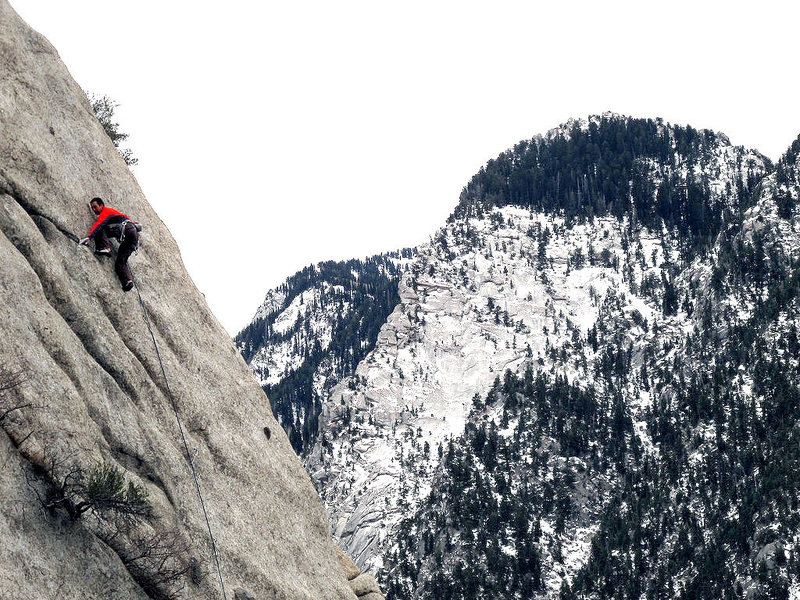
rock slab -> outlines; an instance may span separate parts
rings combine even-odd
[[[174,239],[142,195],[142,191],[93,114],[87,98],[66,69],[54,48],[20,19],[6,0],[0,0],[0,317],[0,365],[23,371],[28,380],[0,395],[2,406],[31,405],[6,416],[0,432],[0,598],[147,598],[140,584],[125,567],[117,551],[102,541],[88,519],[72,522],[57,511],[43,511],[33,491],[47,492],[41,468],[55,460],[67,467],[87,470],[103,461],[123,470],[127,479],[146,488],[154,513],[147,526],[176,533],[200,567],[185,583],[184,596],[207,600],[220,597],[208,535],[161,370],[136,294],[122,294],[110,262],[75,244],[94,221],[86,202],[96,195],[144,225],[140,248],[130,261],[155,334],[192,453],[219,550],[223,576],[230,591],[240,587],[256,598],[353,600],[354,595],[338,559],[320,499],[270,411],[266,397],[184,268]],[[272,430],[271,440],[263,434],[264,426]]]

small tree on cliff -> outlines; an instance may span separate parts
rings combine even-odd
[[[138,164],[138,158],[134,157],[131,149],[127,148],[120,148],[120,144],[129,138],[129,134],[124,133],[119,130],[119,123],[115,122],[114,117],[115,109],[120,105],[107,95],[98,97],[93,94],[87,94],[93,111],[108,136],[121,155],[128,166],[132,166]]]

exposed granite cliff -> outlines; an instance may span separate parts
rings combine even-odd
[[[322,505],[253,376],[184,269],[176,243],[144,197],[135,180],[98,123],[81,88],[73,80],[51,45],[23,22],[5,0],[0,4],[0,366],[25,373],[27,380],[0,395],[0,412],[21,405],[0,420],[0,597],[10,599],[163,597],[183,586],[182,597],[220,598],[206,527],[155,352],[135,293],[122,294],[110,259],[99,258],[75,243],[93,221],[86,202],[95,195],[144,224],[141,247],[131,260],[184,423],[216,537],[229,598],[350,599],[355,597],[332,541]],[[146,489],[154,514],[138,525],[135,536],[129,529],[114,537],[90,512],[75,520],[64,511],[43,509],[59,478],[70,472],[88,473],[103,462],[124,470],[125,478]],[[130,554],[146,535],[172,535],[173,568],[192,567],[168,590],[152,580],[158,572],[137,570]]]

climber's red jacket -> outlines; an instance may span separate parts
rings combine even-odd
[[[97,217],[88,234],[88,238],[93,238],[102,228],[108,225],[116,225],[131,219],[122,213],[114,209],[107,206],[104,206]]]

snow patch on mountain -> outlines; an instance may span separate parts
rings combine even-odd
[[[337,315],[350,310],[350,303],[346,301],[336,304],[324,305],[323,297],[327,294],[337,293],[333,286],[326,282],[321,282],[316,286],[308,289],[297,295],[286,308],[284,308],[273,322],[272,331],[284,337],[282,341],[259,349],[250,361],[250,365],[261,385],[276,385],[291,371],[300,367],[307,356],[298,349],[298,339],[290,334],[292,330],[302,326],[308,339],[316,341],[323,352],[331,342],[333,327]],[[271,307],[277,305],[277,299],[269,297],[259,310],[259,315],[267,304]],[[324,379],[319,380],[317,393],[322,395],[324,387]]]

